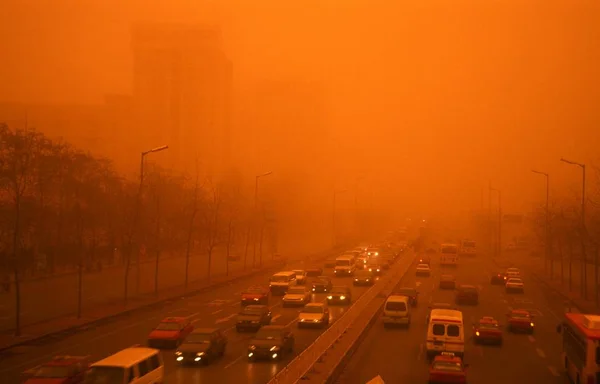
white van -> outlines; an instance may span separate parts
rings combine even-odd
[[[464,325],[462,312],[458,310],[448,309],[432,309],[429,318],[426,343],[427,355],[430,358],[442,352],[451,352],[462,357],[464,354]]]
[[[107,383],[116,384],[162,384],[164,381],[164,364],[159,350],[149,348],[134,346],[120,351],[104,359],[92,364],[85,377],[84,384],[103,384]]]
[[[296,272],[292,271],[283,271],[275,274],[271,277],[269,282],[270,290],[273,295],[285,295],[285,294],[289,288],[297,285]]]
[[[410,326],[411,319],[410,298],[406,296],[396,295],[390,295],[387,299],[384,305],[382,320],[385,328],[391,325],[403,325]]]
[[[354,273],[356,267],[356,263],[354,255],[344,255],[336,258],[334,273],[335,273],[335,276],[352,276]]]
[[[443,266],[457,266],[458,261],[459,246],[456,244],[448,243],[446,244],[442,244],[440,248],[440,264]]]

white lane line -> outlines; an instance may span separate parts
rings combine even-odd
[[[241,359],[247,356],[245,355],[241,355],[231,362],[224,366],[226,367],[223,368],[227,369],[234,365],[235,364]]]
[[[223,318],[217,319],[215,322],[215,324],[218,324],[226,322],[230,320],[234,317],[236,316],[236,314],[232,314],[228,316]]]
[[[291,321],[287,324],[286,323],[286,327],[289,327],[297,321],[298,320],[297,318]]]
[[[232,307],[235,307],[241,305],[237,302],[233,302],[235,303],[231,304]]]
[[[275,308],[281,305],[281,303],[276,303],[278,304],[275,304],[269,307],[269,310],[273,310],[273,308]]]
[[[200,312],[195,312],[197,313],[194,313],[185,317],[188,319],[191,319],[201,314]]]
[[[219,313],[223,311],[223,309],[219,309],[221,310],[217,310],[211,313],[211,315],[214,315]]]
[[[536,348],[536,351],[538,355],[542,358],[545,358],[546,356],[544,352],[541,348]]]
[[[535,343],[535,338],[533,336],[529,335],[528,338],[528,339],[531,343]]]
[[[273,316],[271,320],[273,322],[280,318],[281,316],[281,314],[279,314],[274,316]]]
[[[552,375],[556,377],[560,377],[561,376],[557,369],[553,366],[548,366],[548,370],[550,371]]]

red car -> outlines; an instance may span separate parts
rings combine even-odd
[[[76,384],[83,383],[85,374],[88,369],[90,361],[88,357],[76,356],[56,356],[53,360],[38,366],[23,373],[27,378],[24,384]]]
[[[463,364],[462,359],[456,356],[453,353],[443,352],[434,358],[429,370],[429,384],[461,383],[467,383],[466,370],[469,364]]]
[[[250,305],[268,305],[269,301],[269,289],[265,287],[259,286],[252,286],[244,291],[241,295],[241,306]]]
[[[148,346],[151,348],[175,348],[180,345],[187,335],[193,331],[194,327],[192,323],[186,317],[169,317],[162,320],[155,329],[151,331],[148,337]]]
[[[521,309],[516,309],[511,311],[507,314],[508,330],[514,332],[522,332],[533,333],[535,324],[534,324],[532,315],[529,311]]]
[[[475,343],[486,343],[503,344],[503,334],[500,328],[498,321],[491,317],[484,317],[479,320],[479,322],[473,326],[474,332],[474,339]]]

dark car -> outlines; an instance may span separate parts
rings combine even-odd
[[[236,329],[238,332],[245,331],[256,331],[261,327],[265,325],[270,325],[272,317],[272,314],[268,306],[262,305],[250,305],[243,308],[241,312],[238,315],[236,325]]]
[[[214,328],[206,328],[202,329],[197,329],[190,333],[179,347],[175,353],[176,361],[182,364],[191,364],[206,363],[223,356],[227,345],[227,339],[221,330]]]
[[[374,276],[378,276],[382,274],[383,268],[381,264],[378,260],[370,260],[367,264],[367,268],[366,270],[370,272]]]
[[[352,297],[351,288],[344,286],[334,286],[331,291],[327,297],[328,304],[333,304],[350,305],[352,301]]]
[[[312,282],[312,292],[318,293],[322,293],[331,291],[332,287],[332,282],[330,278],[325,276],[320,276]]]
[[[470,285],[460,285],[457,290],[456,295],[456,304],[469,304],[476,305],[478,304],[479,294],[477,287]]]
[[[241,306],[250,305],[255,305],[257,304],[268,305],[269,301],[269,295],[270,293],[268,287],[258,286],[252,286],[247,289],[241,293]]]
[[[25,384],[52,383],[77,384],[84,383],[85,374],[91,362],[87,356],[55,356],[53,359],[25,372],[24,375],[26,379]]]
[[[419,264],[427,264],[431,266],[431,258],[428,256],[424,255],[419,257]]]
[[[397,296],[404,296],[408,297],[410,302],[411,306],[416,307],[418,304],[418,296],[419,294],[416,288],[404,287],[398,289],[393,291],[394,292],[390,295]]]
[[[505,285],[507,278],[507,276],[502,272],[498,272],[500,273],[493,274],[491,277],[491,281],[490,281],[492,285]]]
[[[364,285],[370,286],[373,285],[378,278],[372,274],[372,273],[367,270],[361,270],[356,270],[354,274],[354,278],[353,285],[357,286]]]
[[[440,277],[439,287],[441,289],[452,289],[452,290],[456,288],[456,283],[455,278],[453,275],[445,274]]]
[[[306,268],[306,273],[307,277],[317,277],[322,275],[323,273],[323,269],[321,268],[308,268],[307,270]]]
[[[292,352],[294,347],[295,339],[293,334],[287,326],[282,326],[270,325],[261,328],[249,343],[248,352],[248,358],[250,361],[260,359],[266,359],[273,360],[281,358],[283,354]]]
[[[508,330],[512,332],[524,332],[528,333],[533,334],[535,325],[533,321],[533,316],[528,310],[520,309],[512,309],[507,315]]]

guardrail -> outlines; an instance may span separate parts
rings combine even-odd
[[[303,378],[319,360],[347,330],[361,314],[368,304],[379,295],[382,290],[386,289],[389,283],[397,278],[398,275],[406,273],[406,269],[414,262],[414,254],[411,254],[401,258],[387,274],[377,283],[363,294],[345,313],[324,332],[306,349],[301,353],[268,382],[268,384],[294,384]]]

